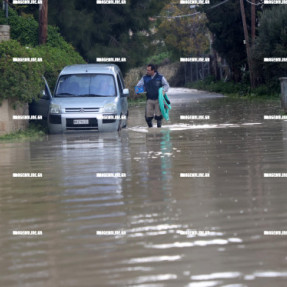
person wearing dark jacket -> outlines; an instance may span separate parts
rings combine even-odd
[[[163,117],[159,108],[158,93],[160,88],[163,87],[164,95],[168,91],[169,85],[167,81],[163,75],[159,74],[156,70],[155,65],[149,64],[147,67],[147,74],[138,82],[137,87],[143,87],[146,93],[147,99],[145,113],[145,117],[148,127],[153,127],[152,121],[154,117],[157,122],[157,127],[160,128],[161,126],[161,122]]]

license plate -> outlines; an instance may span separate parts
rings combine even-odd
[[[73,120],[73,124],[76,125],[84,125],[89,124],[89,120],[87,119],[83,119],[79,120]]]

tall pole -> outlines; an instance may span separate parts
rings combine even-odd
[[[4,0],[5,10],[5,15],[8,20],[8,0]]]
[[[249,37],[246,23],[246,19],[244,5],[243,0],[240,0],[240,4],[242,20],[243,24],[244,34],[246,47],[247,57],[248,62],[250,79],[251,86],[253,89],[255,85],[254,81],[253,68],[251,54],[249,41]]]
[[[41,5],[39,7],[39,44],[45,44],[47,41],[47,35],[48,17],[48,0],[43,0]]]
[[[256,5],[255,7],[256,2],[255,1],[257,0],[252,0],[251,9],[251,33],[252,45],[254,45],[255,40],[256,18]]]

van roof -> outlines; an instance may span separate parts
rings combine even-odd
[[[77,65],[73,65],[64,67],[60,74],[60,75],[73,74],[99,73],[112,74],[113,74],[117,71],[120,71],[119,67],[117,65],[113,64],[75,64]]]

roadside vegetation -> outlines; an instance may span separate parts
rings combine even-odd
[[[242,82],[238,83],[231,81],[224,82],[222,81],[216,81],[212,76],[202,80],[187,84],[186,87],[201,90],[212,92],[219,93],[232,97],[251,98],[274,99],[278,99],[280,95],[280,86],[275,83],[269,86],[263,85],[257,87],[252,90],[248,82]]]
[[[20,130],[15,132],[0,136],[0,142],[4,142],[11,141],[15,142],[16,141],[24,141],[43,140],[47,135],[47,128],[45,124],[39,123],[30,123],[28,128],[25,130]]]
[[[159,66],[179,62],[180,57],[199,57],[204,55],[214,59],[218,65],[226,65],[230,71],[226,81],[222,81],[216,67],[210,66],[212,76],[196,82],[186,83],[187,87],[194,88],[236,97],[247,98],[278,99],[280,92],[279,77],[287,77],[287,62],[264,62],[264,58],[286,58],[287,36],[287,5],[256,5],[256,32],[251,38],[251,51],[255,84],[251,86],[246,50],[243,42],[244,34],[239,1],[230,1],[214,0],[212,4],[217,6],[211,9],[210,5],[201,5],[194,7],[187,5],[178,5],[178,0],[156,0],[144,1],[140,0],[128,1],[126,5],[98,5],[92,0],[62,0],[60,4],[58,1],[49,1],[49,23],[47,44],[38,46],[38,5],[17,5],[9,4],[9,19],[5,18],[4,11],[0,12],[0,24],[10,24],[12,40],[0,43],[0,104],[3,99],[10,99],[15,103],[28,103],[38,98],[43,87],[42,75],[45,76],[52,91],[59,72],[64,66],[88,62],[95,64],[97,57],[125,57],[127,61],[118,64],[124,73],[126,86],[130,89],[129,105],[137,105],[145,102],[145,94],[135,95],[134,87],[145,72],[145,65],[151,62]],[[250,7],[245,3],[247,30],[252,32]],[[13,62],[13,58],[30,58],[43,59],[38,62]],[[168,69],[162,73],[167,75]],[[182,74],[184,69],[178,69]],[[0,0],[1,7],[4,0]],[[184,75],[178,77],[183,79]]]
[[[58,75],[64,66],[79,63],[86,63],[80,55],[60,34],[57,27],[48,26],[48,37],[46,45],[38,45],[38,23],[32,14],[29,13],[30,7],[28,7],[28,13],[24,13],[25,7],[16,5],[14,9],[9,8],[9,17],[7,22],[4,13],[0,13],[0,25],[10,25],[11,40],[0,43],[0,72],[1,76],[0,87],[0,106],[3,99],[8,99],[14,108],[19,104],[32,102],[33,99],[38,99],[44,87],[44,83],[42,76],[44,75],[48,82],[51,89],[53,89]],[[31,122],[27,130],[20,130],[0,137],[0,141],[37,140],[43,138],[47,133],[47,129],[46,124]],[[17,58],[26,58],[33,59],[33,61],[21,62],[17,62]],[[0,0],[0,5],[2,8],[2,1]]]
[[[286,28],[287,22],[287,7],[284,5],[262,5],[257,7],[257,13],[258,25],[255,37],[252,43],[251,50],[255,80],[254,88],[251,89],[249,71],[247,67],[246,50],[241,39],[244,39],[242,28],[239,5],[239,0],[235,3],[229,2],[217,11],[205,9],[206,14],[209,21],[207,25],[209,29],[214,35],[213,47],[220,56],[225,58],[231,70],[230,79],[225,82],[213,77],[209,77],[201,81],[187,84],[188,87],[214,92],[220,93],[231,96],[250,98],[255,98],[270,99],[274,98],[278,99],[280,95],[280,83],[279,78],[287,76],[287,61],[269,62],[264,61],[265,58],[286,58],[287,36],[287,32]],[[251,16],[247,13],[247,23],[251,24]]]
[[[81,56],[75,50],[71,44],[67,43],[59,33],[56,27],[49,26],[48,31],[48,39],[46,45],[38,45],[38,22],[34,19],[32,15],[20,16],[13,9],[9,8],[9,16],[8,21],[11,31],[11,40],[0,43],[0,72],[1,76],[0,87],[0,104],[3,99],[10,99],[15,103],[28,103],[39,97],[40,93],[44,86],[42,75],[46,77],[51,89],[53,89],[58,74],[64,66],[72,64],[85,62]],[[19,62],[13,61],[13,58],[35,58],[36,62]],[[0,13],[0,24],[6,24],[6,20],[4,17],[4,13]],[[42,61],[37,60],[42,58]]]

